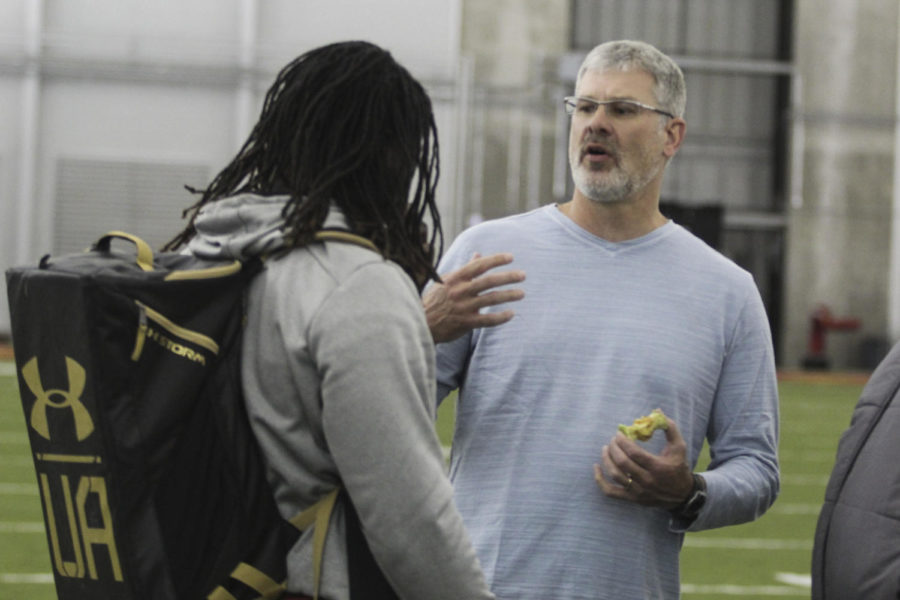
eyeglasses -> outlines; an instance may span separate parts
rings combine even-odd
[[[631,99],[620,99],[601,101],[575,96],[568,96],[563,99],[566,112],[569,116],[577,114],[581,116],[590,117],[594,115],[600,106],[603,106],[607,117],[616,120],[628,120],[634,118],[644,110],[649,110],[666,116],[670,118],[675,118],[673,114],[658,108]]]

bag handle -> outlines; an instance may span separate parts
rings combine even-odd
[[[117,230],[113,230],[104,235],[93,245],[92,249],[107,252],[110,250],[110,244],[113,239],[123,239],[134,243],[137,249],[136,264],[144,271],[153,271],[153,252],[149,244],[137,236],[132,234]]]

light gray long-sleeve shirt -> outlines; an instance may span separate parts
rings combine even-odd
[[[363,247],[339,242],[316,243],[267,260],[263,272],[252,282],[242,357],[242,377],[251,424],[265,456],[279,508],[287,518],[314,504],[337,486],[343,486],[352,498],[374,557],[401,599],[451,600],[492,598],[454,502],[434,424],[435,398],[434,348],[416,288],[400,267]],[[281,245],[280,221],[284,198],[244,195],[210,204],[197,221],[198,236],[191,242],[190,250],[199,255],[244,258],[269,252]],[[325,546],[320,597],[335,600],[349,599],[346,563],[344,511],[336,506]],[[289,554],[289,591],[313,594],[312,531],[306,531]],[[326,226],[342,226],[343,218],[334,210]]]
[[[500,327],[479,329],[453,342],[437,346],[439,397],[460,388],[450,472],[459,506],[493,590],[500,598],[580,600],[617,599],[676,600],[679,596],[678,557],[687,523],[675,522],[668,511],[604,496],[594,481],[593,466],[620,425],[659,407],[674,420],[686,440],[688,461],[694,467],[707,438],[712,460],[704,474],[710,494],[691,531],[747,522],[760,516],[774,501],[779,490],[777,385],[769,327],[760,296],[750,275],[672,221],[633,241],[612,243],[589,234],[551,204],[521,215],[485,222],[462,233],[448,250],[439,272],[449,272],[468,262],[474,253],[512,252],[515,267],[527,272],[524,299],[514,304],[515,318]],[[659,432],[644,447],[657,455],[664,447],[666,438]]]

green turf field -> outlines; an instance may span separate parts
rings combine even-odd
[[[682,555],[683,600],[726,598],[760,599],[809,597],[808,577],[812,538],[818,512],[840,434],[846,427],[862,386],[858,382],[820,383],[785,381],[780,385],[782,413],[781,432],[782,492],[778,501],[763,518],[751,524],[688,535]],[[43,525],[40,503],[27,440],[24,420],[11,363],[0,361],[0,536],[0,600],[50,600],[56,598],[52,582],[51,567]],[[450,444],[454,404],[448,401],[443,404],[439,413],[438,432],[444,443]]]

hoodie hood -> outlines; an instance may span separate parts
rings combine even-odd
[[[263,196],[247,193],[219,200],[202,207],[195,221],[196,235],[189,241],[188,248],[193,255],[209,259],[236,259],[242,261],[278,250],[284,246],[284,237],[282,229],[284,222],[282,211],[290,196]],[[346,228],[346,221],[339,208],[332,206],[324,227]]]

